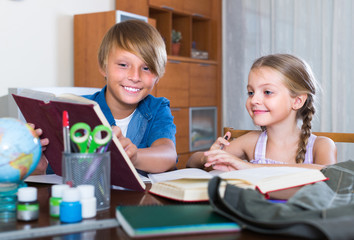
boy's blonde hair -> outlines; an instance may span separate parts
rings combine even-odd
[[[164,75],[167,56],[165,44],[159,32],[154,27],[147,23],[140,20],[128,20],[118,23],[111,27],[105,35],[101,43],[98,53],[98,62],[101,69],[105,70],[109,54],[110,54],[113,49],[118,48],[132,53],[142,59],[146,64],[152,73],[156,75],[159,79]]]
[[[295,97],[302,94],[307,94],[307,98],[304,104],[297,112],[297,118],[302,120],[301,134],[299,144],[296,160],[297,163],[302,163],[305,158],[306,148],[311,132],[311,122],[315,111],[315,107],[314,103],[317,84],[316,80],[309,65],[303,60],[289,54],[274,54],[261,57],[254,62],[250,70],[262,67],[269,67],[280,72],[284,76],[283,80],[285,85],[289,90],[292,97]],[[265,126],[261,128],[265,131]]]

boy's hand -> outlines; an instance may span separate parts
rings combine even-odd
[[[48,165],[48,161],[43,153],[46,149],[46,147],[49,143],[49,139],[47,138],[43,138],[45,139],[40,139],[40,143],[42,147],[42,152],[40,160],[36,168],[33,172],[32,175],[36,175],[45,174]],[[35,126],[34,124],[30,123],[27,124],[32,128],[36,130],[35,131],[35,132],[39,138],[41,136],[43,132],[42,129],[39,128],[35,129]]]
[[[134,165],[136,165],[135,164],[137,160],[137,149],[136,145],[133,144],[129,138],[124,137],[122,133],[120,128],[117,126],[113,126],[112,129],[113,133],[119,140],[128,156]]]

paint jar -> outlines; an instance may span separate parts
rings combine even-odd
[[[94,185],[90,185],[86,184],[88,185],[80,185],[76,188],[78,188],[80,192],[80,200],[82,207],[82,218],[91,218],[96,216],[97,206],[96,208],[97,200],[94,195],[95,193],[95,189]]]
[[[23,187],[18,189],[18,193],[17,214],[17,219],[21,221],[33,221],[38,219],[39,215],[39,204],[37,200],[37,189],[34,187]]]
[[[60,204],[60,212],[59,217],[61,222],[66,223],[71,223],[80,222],[82,219],[82,207],[80,201],[80,193],[78,189],[76,188],[67,188],[69,189],[64,189],[63,192],[62,200]]]
[[[66,184],[59,184],[57,185],[52,185],[51,190],[51,196],[49,200],[49,206],[50,216],[53,217],[59,217],[60,213],[60,204],[62,200],[63,191],[66,189],[70,188],[70,186]]]

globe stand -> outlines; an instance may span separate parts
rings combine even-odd
[[[23,187],[27,186],[25,185],[27,184],[22,181],[19,183],[0,183],[0,223],[6,223],[16,221],[16,214],[17,194],[18,188]]]

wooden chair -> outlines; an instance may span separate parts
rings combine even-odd
[[[354,143],[354,133],[345,133],[325,132],[313,132],[314,135],[319,136],[324,136],[330,138],[335,142]],[[223,131],[225,135],[229,130],[231,133],[231,139],[239,137],[247,133],[252,130],[238,130],[228,127],[224,127]]]

